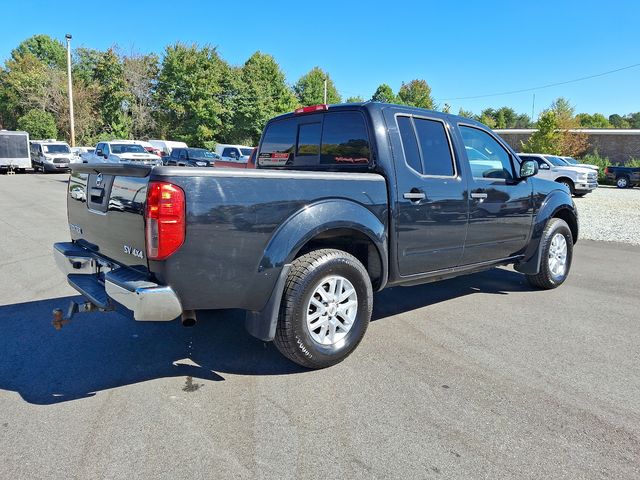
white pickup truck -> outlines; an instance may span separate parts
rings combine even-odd
[[[143,146],[134,140],[114,140],[107,142],[102,142],[98,143],[94,152],[87,157],[88,163],[131,163],[143,165],[151,165],[153,166],[162,165],[161,157],[147,152]]]
[[[561,183],[567,186],[572,195],[581,197],[592,191],[598,187],[597,178],[597,172],[593,169],[585,167],[575,166],[568,165],[562,158],[551,155],[543,154],[520,153],[519,156],[522,161],[532,160],[538,162],[539,170],[537,176],[541,178]]]

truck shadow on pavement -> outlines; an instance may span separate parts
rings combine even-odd
[[[308,371],[283,358],[273,345],[253,338],[244,329],[244,312],[231,310],[200,313],[198,325],[186,329],[178,321],[163,323],[136,322],[114,313],[93,313],[80,315],[58,332],[51,326],[51,311],[57,307],[65,307],[74,296],[9,305],[0,307],[0,389],[18,392],[25,401],[34,404],[47,405],[89,397],[100,391],[161,378],[186,377],[185,390],[195,380],[223,381],[221,374],[268,375],[294,374]],[[523,277],[513,272],[500,269],[442,282],[407,288],[393,288],[377,294],[373,319],[379,320],[401,313],[477,292],[499,294],[528,289]]]

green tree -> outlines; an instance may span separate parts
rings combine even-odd
[[[636,113],[631,113],[625,116],[625,121],[626,119],[630,126],[630,128],[640,129],[640,112],[634,112]]]
[[[547,110],[542,113],[539,118],[537,123],[538,129],[529,138],[526,142],[522,142],[522,151],[530,153],[544,153],[558,155],[562,154],[563,135],[559,129],[559,122],[556,113],[552,110]]]
[[[155,92],[155,99],[158,105],[159,133],[177,140],[182,140],[193,146],[203,146],[205,142],[214,140],[221,141],[225,140],[231,127],[231,106],[237,93],[234,88],[236,73],[220,57],[215,47],[206,46],[202,47],[177,43],[167,47],[162,62]]]
[[[528,115],[524,114],[521,114],[517,115],[514,123],[512,127],[508,127],[510,128],[514,128],[521,129],[531,128],[533,125],[533,123]]]
[[[609,116],[609,121],[611,125],[615,128],[630,128],[629,122],[619,114],[613,114]]]
[[[332,104],[341,102],[341,98],[333,82],[327,73],[316,66],[298,80],[293,87],[293,89],[300,105],[305,106],[320,104],[324,104],[324,81],[327,80],[327,103]]]
[[[406,105],[435,110],[436,106],[431,93],[431,88],[424,79],[414,79],[407,83],[403,83],[398,93],[398,97],[401,103]]]
[[[391,103],[398,103],[398,99],[394,93],[391,87],[387,84],[381,84],[376,90],[371,99],[371,100],[376,102]]]
[[[154,54],[141,55],[136,53],[123,57],[123,74],[128,95],[131,100],[128,111],[131,118],[131,132],[134,138],[147,138],[152,135],[155,125],[154,113],[156,109],[155,99],[153,94],[159,70],[159,58]]]
[[[118,132],[120,138],[129,138],[130,132],[131,120],[129,116],[130,107],[133,100],[127,89],[123,62],[113,46],[102,54],[95,67],[94,79],[97,83],[98,93],[98,107],[106,132]]]
[[[352,96],[347,98],[346,101],[346,103],[361,103],[365,101],[366,100],[362,97],[358,95],[354,96]]]
[[[581,113],[576,116],[580,126],[586,128],[610,128],[611,126],[607,118],[603,115],[599,113],[594,113],[593,115],[586,113]]]
[[[458,112],[458,116],[464,117],[470,119],[474,119],[476,118],[473,112],[460,108]]]
[[[257,51],[245,63],[239,73],[240,83],[239,92],[235,106],[234,124],[235,128],[234,134],[237,141],[257,144],[264,126],[269,119],[275,116],[295,109],[297,100],[287,83],[285,77],[278,64],[272,56]]]
[[[11,53],[11,57],[15,59],[29,53],[33,55],[41,62],[48,67],[61,69],[66,68],[66,49],[61,42],[47,35],[39,34],[31,37],[21,42]]]
[[[55,119],[51,113],[42,110],[34,109],[28,112],[17,120],[17,128],[29,133],[30,138],[35,139],[41,139],[56,138],[58,133]]]
[[[575,109],[565,97],[559,97],[553,101],[549,109],[554,112],[558,121],[560,128],[573,128],[578,125],[575,120],[574,115]]]

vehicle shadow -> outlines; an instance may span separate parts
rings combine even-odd
[[[301,373],[307,371],[282,357],[272,343],[265,343],[250,336],[244,329],[244,312],[235,310],[202,312],[195,328],[185,328],[178,322],[136,322],[115,313],[92,313],[79,315],[57,332],[51,325],[52,309],[67,306],[71,298],[79,301],[80,297],[66,297],[10,305],[0,307],[0,389],[15,391],[27,402],[35,404],[53,404],[92,396],[99,391],[160,378],[186,377],[185,388],[195,379],[222,381],[224,373],[250,375],[277,375]],[[458,297],[478,292],[500,294],[528,289],[521,274],[499,269],[441,282],[413,287],[388,289],[376,295],[373,319],[377,320]]]

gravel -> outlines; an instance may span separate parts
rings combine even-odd
[[[573,198],[579,213],[580,228],[579,237],[585,239],[620,242],[629,244],[640,245],[640,188],[626,189],[620,189],[610,186],[600,186],[593,192],[582,198]]]

